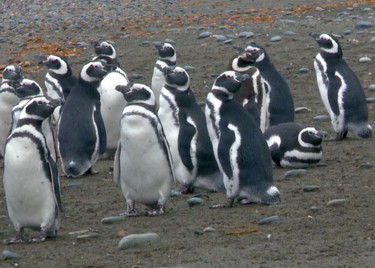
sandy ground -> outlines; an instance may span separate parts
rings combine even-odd
[[[0,249],[18,253],[22,259],[12,260],[0,260],[0,267],[259,267],[372,267],[375,260],[375,229],[374,146],[373,139],[361,140],[349,135],[349,139],[339,142],[323,142],[323,159],[318,166],[308,169],[303,176],[284,178],[285,169],[274,168],[274,180],[281,193],[282,203],[276,206],[252,205],[237,205],[230,209],[210,210],[211,205],[224,201],[224,193],[208,193],[204,204],[190,208],[186,202],[193,194],[170,198],[166,214],[159,217],[137,217],[107,225],[100,223],[104,217],[117,215],[125,209],[124,199],[119,188],[113,184],[111,172],[112,160],[99,160],[94,168],[100,173],[73,180],[61,177],[64,211],[61,216],[62,225],[58,237],[39,244],[1,245]],[[373,29],[355,29],[355,23],[360,20],[368,20],[375,24],[373,1],[365,1],[353,6],[353,2],[333,1],[315,1],[321,3],[313,6],[303,5],[304,1],[290,1],[283,7],[279,7],[279,1],[254,1],[183,1],[179,3],[180,12],[189,12],[193,16],[180,18],[163,16],[163,20],[147,21],[148,25],[129,26],[126,37],[120,27],[109,32],[98,30],[81,35],[49,37],[50,43],[40,35],[41,40],[24,37],[24,45],[14,46],[1,43],[1,63],[5,65],[12,61],[20,61],[25,67],[28,76],[42,83],[46,70],[35,61],[34,55],[45,52],[54,41],[61,42],[64,48],[79,41],[88,42],[98,39],[115,39],[123,69],[130,75],[138,73],[144,76],[136,81],[150,85],[152,71],[157,55],[151,43],[155,41],[163,41],[167,38],[174,40],[178,55],[178,65],[195,67],[190,72],[192,90],[200,101],[204,100],[213,83],[215,76],[225,70],[228,59],[235,53],[234,45],[245,46],[250,40],[265,46],[273,62],[289,82],[296,107],[308,107],[308,111],[296,113],[296,121],[321,128],[333,134],[329,121],[314,121],[313,116],[326,114],[317,89],[313,64],[318,48],[309,32],[343,34],[340,40],[345,56],[362,83],[368,98],[374,96],[374,91],[367,90],[368,85],[375,83],[373,73],[375,56],[374,45],[370,40],[374,35]],[[118,250],[118,243],[124,234],[156,232],[162,240],[157,244],[134,249]],[[14,235],[12,225],[7,215],[3,188],[0,186],[0,240]],[[93,56],[93,47],[80,48],[73,45],[74,50],[65,53],[72,54],[70,61],[76,72]],[[198,39],[199,33],[206,30],[233,37],[233,42],[228,44],[216,42],[214,37]],[[264,225],[257,224],[260,219],[274,215],[280,216],[280,221]],[[334,199],[348,199],[342,206],[326,207],[327,202]],[[240,39],[235,36],[243,31],[252,31],[256,35],[250,39]],[[375,112],[373,103],[368,103],[370,122],[375,127]],[[306,185],[316,185],[320,187],[317,191],[307,193],[303,190]],[[359,63],[358,59],[364,55],[374,59],[368,63]],[[78,230],[93,235],[85,239],[78,239]],[[283,38],[278,42],[270,42],[270,37],[279,35]],[[214,232],[201,232],[205,227],[212,227]],[[283,34],[287,30],[297,33],[289,36]],[[300,68],[308,68],[308,73],[301,73]],[[344,36],[344,30],[352,30],[351,34]],[[139,205],[139,209],[143,212],[145,208]]]

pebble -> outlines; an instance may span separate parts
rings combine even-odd
[[[371,62],[372,60],[370,57],[366,56],[362,57],[359,59],[359,62],[364,63]]]
[[[214,232],[217,230],[215,228],[211,227],[207,227],[203,229],[204,234],[206,232]]]
[[[238,36],[240,38],[246,38],[246,39],[250,38],[254,36],[254,33],[250,31],[246,31],[244,32],[240,32]]]
[[[295,109],[295,113],[309,112],[313,111],[312,110],[306,107],[298,107],[296,108]]]
[[[362,163],[360,166],[361,168],[365,168],[369,169],[374,167],[374,164],[370,162],[364,162],[366,163]]]
[[[369,21],[359,21],[357,22],[355,27],[358,29],[369,28],[373,27],[373,23]]]
[[[289,24],[296,24],[296,21],[295,20],[285,19],[280,19],[280,23],[281,22]]]
[[[124,216],[111,216],[109,217],[103,218],[101,221],[102,224],[110,224],[121,221],[125,220],[127,218]]]
[[[225,44],[231,44],[233,41],[233,39],[228,39],[223,42]]]
[[[176,191],[172,190],[170,194],[171,197],[177,197],[182,196],[182,192],[180,191]]]
[[[270,41],[273,42],[277,42],[281,41],[281,36],[274,36],[270,38]]]
[[[172,39],[166,38],[165,41],[166,43],[170,43],[170,44],[174,45],[177,43]]]
[[[69,182],[67,185],[67,187],[74,187],[78,186],[82,184],[82,182],[72,181],[73,182]]]
[[[313,205],[315,206],[312,206],[310,207],[310,211],[316,212],[320,210],[321,208],[317,206]]]
[[[77,240],[88,240],[92,238],[94,238],[100,236],[96,233],[90,233],[92,234],[87,234],[79,235],[77,236]]]
[[[375,84],[372,84],[368,86],[368,90],[371,90],[369,91],[374,90],[375,90]]]
[[[284,173],[284,178],[289,177],[296,177],[303,176],[306,172],[306,170],[304,169],[294,169],[290,170]]]
[[[192,207],[198,205],[199,205],[205,202],[205,200],[201,198],[197,197],[193,197],[189,199],[188,198],[187,202],[190,207]]]
[[[154,233],[145,233],[143,234],[134,234],[128,235],[124,237],[119,241],[118,246],[119,250],[131,248],[140,247],[153,244],[160,241],[160,238],[158,234]]]
[[[352,33],[352,30],[348,29],[344,31],[344,35],[348,35]]]
[[[328,120],[330,117],[327,115],[318,115],[312,118],[314,119],[312,120],[317,121],[321,121]]]
[[[366,98],[367,103],[371,103],[375,102],[375,97],[370,97]]]
[[[333,199],[335,200],[331,200],[327,202],[326,206],[329,207],[343,206],[344,205],[350,200],[346,199]]]
[[[131,76],[131,78],[135,79],[139,79],[143,77],[143,75],[139,73],[132,73]]]
[[[299,69],[299,72],[302,73],[309,73],[310,69],[309,71],[309,68],[303,67]]]
[[[78,235],[83,234],[89,232],[89,230],[85,229],[86,230],[81,230],[69,232],[68,234],[71,235]]]
[[[295,32],[288,30],[289,31],[285,31],[284,34],[284,35],[288,36],[292,36],[296,34]]]
[[[317,191],[321,188],[317,185],[306,185],[303,187],[303,191],[306,192],[312,192]]]
[[[2,254],[2,258],[5,260],[14,260],[19,259],[22,257],[19,254],[8,250],[3,250]]]
[[[262,219],[259,221],[258,222],[259,225],[269,224],[270,223],[280,221],[280,217],[276,215],[268,217]]]
[[[214,35],[215,38],[217,42],[223,42],[227,40],[227,37],[223,35]]]
[[[375,37],[372,37],[370,40],[371,43],[375,43]]]
[[[205,38],[210,37],[212,33],[208,31],[207,31],[200,33],[198,38],[201,39]]]

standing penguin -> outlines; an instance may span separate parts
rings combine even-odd
[[[159,99],[160,93],[165,83],[166,78],[165,77],[165,73],[164,69],[167,67],[172,68],[176,66],[177,55],[174,46],[169,43],[163,43],[156,46],[158,53],[158,59],[155,64],[152,77],[151,84],[151,88],[154,93],[157,105],[157,110],[159,106]]]
[[[91,169],[97,160],[99,155],[105,152],[106,144],[106,134],[104,125],[101,114],[100,95],[98,91],[98,87],[101,80],[108,72],[107,65],[101,61],[87,63],[81,70],[77,84],[71,91],[64,105],[57,128],[58,148],[64,173],[69,177],[77,177],[87,173],[92,173]]]
[[[232,207],[235,198],[243,203],[255,203],[276,204],[280,202],[280,194],[277,188],[273,184],[272,165],[272,161],[270,153],[262,132],[256,124],[252,116],[248,114],[241,104],[233,100],[233,95],[240,89],[242,81],[250,77],[246,74],[240,74],[233,71],[227,71],[218,76],[213,85],[212,89],[207,97],[205,112],[209,135],[212,142],[216,159],[223,174],[227,197],[227,202],[223,207]]]
[[[122,113],[121,124],[121,138],[115,156],[113,178],[116,184],[120,186],[127,203],[127,211],[122,215],[129,216],[137,216],[138,212],[135,207],[135,201],[145,205],[149,208],[148,215],[153,216],[165,213],[165,206],[170,194],[171,189],[174,179],[170,154],[168,144],[165,137],[162,126],[156,113],[155,106],[155,99],[152,90],[147,86],[140,84],[134,84],[125,86],[117,86],[116,89],[122,93],[127,102],[127,105]]]
[[[9,134],[12,119],[11,114],[13,107],[19,102],[19,98],[16,94],[14,87],[21,82],[24,77],[21,67],[17,65],[9,65],[3,70],[3,74],[2,81],[0,87],[0,153],[2,157],[4,154],[4,150],[5,142]]]
[[[286,123],[282,123],[267,129],[264,134],[266,140],[270,150],[273,161],[279,166],[295,168],[305,168],[316,164],[322,159],[322,146],[321,146],[325,132],[317,129],[314,127],[306,127],[300,124],[293,122]]]
[[[94,42],[94,48],[97,55],[93,60],[98,59],[103,60],[115,69],[104,76],[98,88],[101,98],[101,112],[106,131],[107,140],[105,154],[101,157],[108,158],[113,157],[117,147],[120,137],[120,126],[121,114],[127,102],[120,92],[116,91],[115,88],[118,85],[126,86],[129,82],[129,80],[125,72],[121,69],[117,59],[116,51],[114,45],[107,41],[103,41],[101,42]]]
[[[60,190],[60,184],[56,162],[52,158],[49,152],[41,127],[43,121],[50,116],[55,108],[60,102],[42,96],[34,98],[28,102],[21,112],[17,126],[8,138],[5,147],[3,181],[7,207],[9,216],[16,230],[16,237],[3,241],[6,243],[41,242],[45,240],[47,236],[56,236],[59,228],[58,215],[62,210]],[[40,233],[28,241],[24,236],[24,228],[40,229]]]
[[[269,56],[264,48],[258,45],[250,45],[245,48],[246,57],[245,59],[259,70],[268,91],[267,98],[268,115],[266,129],[271,126],[286,122],[294,122],[294,102],[288,85],[285,79],[281,75],[272,63]]]
[[[347,132],[350,131],[360,138],[368,138],[372,136],[372,128],[368,121],[368,110],[364,91],[357,77],[347,64],[343,57],[343,53],[340,44],[335,36],[326,34],[319,35],[312,34],[320,47],[320,51],[315,58],[314,64],[318,86],[323,103],[331,118],[332,125],[336,134],[336,140],[342,140],[347,136]]]
[[[173,159],[173,165],[176,178],[183,188],[183,192],[190,190],[195,186],[212,191],[220,191],[224,189],[222,177],[214,156],[211,142],[209,137],[204,113],[197,103],[190,87],[190,80],[186,71],[182,67],[177,67],[173,70],[167,67],[166,72],[166,82],[161,91],[160,100],[160,106],[158,111],[158,115],[165,131],[168,142],[169,142]]]

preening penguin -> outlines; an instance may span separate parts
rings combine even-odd
[[[56,106],[60,105],[59,101],[48,99],[44,96],[32,98],[24,107],[20,115],[17,126],[8,138],[5,147],[3,180],[7,206],[9,216],[16,230],[16,237],[14,238],[5,240],[5,243],[38,242],[44,241],[47,236],[56,236],[59,226],[58,220],[57,216],[62,209],[58,171],[56,163],[51,156],[49,151],[41,128],[42,122],[51,115]],[[29,240],[24,237],[24,228],[40,229],[40,233],[36,236]]]
[[[87,63],[81,70],[77,84],[71,91],[64,105],[60,118],[57,131],[58,143],[58,149],[64,173],[69,177],[77,177],[93,171],[91,169],[97,160],[99,155],[105,152],[106,144],[106,132],[101,113],[100,95],[98,91],[98,87],[101,80],[110,70],[108,65],[101,61]]]
[[[137,216],[138,212],[135,207],[135,201],[145,205],[149,208],[148,215],[159,215],[165,213],[165,206],[170,194],[171,189],[174,179],[172,167],[172,161],[168,144],[165,137],[163,129],[155,110],[155,99],[152,90],[147,86],[140,84],[134,84],[125,86],[117,86],[116,89],[122,93],[127,102],[121,118],[121,138],[115,156],[113,178],[116,183],[120,186],[127,203],[127,211],[122,215],[131,216]]]
[[[242,81],[250,77],[246,74],[240,74],[233,71],[227,71],[218,76],[213,85],[212,89],[207,97],[205,112],[209,135],[213,145],[215,157],[224,176],[224,184],[226,189],[227,199],[227,203],[223,206],[228,207],[233,205],[235,198],[243,203],[255,203],[276,204],[280,202],[280,194],[277,188],[273,185],[272,166],[272,159],[267,144],[261,131],[250,114],[248,114],[241,104],[233,100],[233,95],[240,89]]]
[[[279,166],[295,168],[305,168],[316,164],[322,159],[322,143],[325,132],[314,127],[306,127],[300,124],[293,122],[286,123],[283,123],[269,128],[265,131],[264,135],[270,150],[273,161]]]
[[[323,103],[331,118],[331,123],[336,134],[336,140],[340,140],[344,139],[349,131],[361,138],[368,138],[372,136],[372,128],[368,121],[368,110],[364,91],[357,77],[343,58],[343,53],[341,47],[337,38],[332,35],[324,34],[319,35],[311,34],[314,37],[320,48],[320,51],[315,58],[314,65],[319,90]]]

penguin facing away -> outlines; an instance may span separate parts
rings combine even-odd
[[[122,93],[127,102],[127,104],[122,114],[121,123],[121,138],[115,156],[113,178],[116,184],[120,186],[127,203],[127,211],[121,215],[130,216],[135,216],[140,215],[135,207],[135,202],[141,203],[149,208],[148,215],[153,216],[165,213],[165,207],[169,197],[174,178],[172,166],[172,159],[169,151],[169,147],[161,124],[155,110],[155,99],[152,90],[148,87],[142,84],[130,84],[126,86],[117,86],[116,89]]]
[[[240,89],[242,81],[250,77],[246,74],[240,74],[233,71],[226,71],[217,77],[210,92],[207,96],[205,112],[209,134],[213,145],[215,156],[224,177],[224,184],[226,189],[227,201],[225,205],[218,205],[213,207],[231,207],[235,199],[244,203],[253,203],[276,204],[280,203],[280,194],[277,188],[273,185],[272,164],[272,159],[267,144],[261,131],[250,114],[248,114],[241,104],[233,99],[233,95]]]
[[[11,127],[11,123],[12,119],[11,114],[13,107],[19,102],[19,98],[16,94],[14,87],[18,85],[24,78],[22,70],[20,66],[16,65],[8,65],[3,71],[3,77],[0,86],[0,153],[2,157],[4,154],[4,150],[5,142],[9,134]]]
[[[174,69],[166,68],[166,83],[161,91],[160,100],[160,106],[158,111],[158,115],[165,131],[167,139],[169,143],[173,160],[173,165],[176,179],[182,187],[182,192],[186,193],[196,187],[203,188],[210,191],[223,191],[224,187],[221,173],[216,162],[211,142],[208,133],[206,121],[204,113],[197,103],[190,86],[190,78],[186,71],[179,66]]]
[[[38,242],[44,241],[48,237],[56,236],[59,228],[58,214],[62,210],[59,175],[56,163],[52,158],[47,146],[41,127],[43,121],[52,114],[53,110],[61,103],[56,100],[48,99],[43,96],[33,98],[27,103],[21,113],[17,126],[8,138],[5,147],[3,181],[7,207],[9,216],[16,230],[16,237],[3,241],[7,243]],[[29,240],[24,235],[24,228],[40,229],[40,233]]]
[[[312,34],[320,48],[320,51],[315,58],[314,65],[319,90],[323,103],[331,118],[331,123],[336,134],[336,140],[341,140],[346,138],[348,131],[361,138],[368,138],[372,136],[372,128],[368,121],[368,109],[365,94],[358,78],[343,58],[343,53],[341,47],[337,38],[332,35],[324,34],[318,35]]]
[[[106,133],[101,113],[100,95],[98,91],[98,87],[101,80],[110,70],[108,65],[101,61],[87,63],[81,70],[77,84],[71,91],[64,105],[57,127],[58,149],[62,165],[63,172],[69,177],[77,177],[92,172],[92,167],[97,161],[99,154],[104,153],[106,146]]]
[[[158,51],[158,59],[155,64],[152,77],[151,84],[151,88],[154,93],[157,105],[157,110],[159,106],[159,99],[160,93],[165,83],[165,67],[174,68],[176,65],[177,55],[175,49],[172,44],[168,43],[163,43],[155,46]]]
[[[265,128],[281,123],[294,121],[294,101],[287,82],[275,67],[272,62],[268,54],[264,48],[258,45],[250,45],[245,48],[246,57],[243,58],[249,63],[258,69],[268,91],[267,97],[268,117],[269,124]]]
[[[298,168],[306,168],[317,164],[322,159],[322,143],[325,132],[310,126],[306,127],[300,124],[293,122],[289,122],[287,123],[283,123],[269,128],[265,131],[264,135],[270,150],[273,161],[279,166],[283,167]]]

